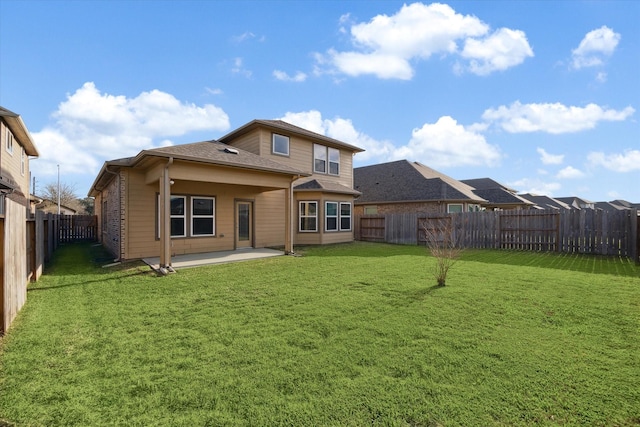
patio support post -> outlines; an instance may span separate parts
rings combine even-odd
[[[171,268],[171,239],[170,235],[171,231],[170,224],[170,186],[169,167],[173,162],[173,157],[170,157],[168,162],[161,172],[159,185],[160,187],[160,241],[161,245],[160,262],[160,268]]]

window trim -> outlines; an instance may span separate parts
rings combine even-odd
[[[8,127],[6,130],[6,140],[5,147],[7,152],[12,156],[14,151],[13,149],[14,141],[14,137],[12,133]]]
[[[325,232],[334,232],[339,231],[339,203],[334,201],[326,201],[325,204]],[[329,217],[330,218],[335,218],[335,228],[329,229],[328,224]],[[329,212],[328,205],[330,204],[335,205],[335,215],[329,215],[328,212]]]
[[[215,197],[211,196],[190,196],[190,232],[189,237],[199,238],[200,237],[216,237],[216,225],[215,221],[216,215],[216,202]],[[194,214],[194,209],[193,205],[196,199],[208,200],[212,200],[212,215],[198,215]],[[194,219],[202,219],[204,218],[210,218],[212,223],[212,234],[195,234],[194,229]]]
[[[274,133],[272,133],[272,142],[271,146],[272,154],[277,155],[289,157],[290,155],[290,136]],[[278,137],[285,138],[286,140],[286,153],[282,152],[276,150],[276,138]]]
[[[313,147],[313,172],[315,173],[326,174],[328,165],[328,158],[327,147],[320,144],[315,144],[314,142]],[[316,166],[316,161],[322,161],[324,165],[324,170],[318,170]],[[324,159],[316,156],[317,152],[317,148],[321,148],[322,155],[324,155]]]
[[[330,147],[320,144],[313,143],[313,173],[323,174],[328,175],[336,176],[340,176],[340,150],[336,148]],[[317,161],[321,161],[324,162],[324,170],[317,169],[316,164]],[[331,161],[331,153],[337,153],[337,161]],[[337,173],[331,173],[331,165],[335,165],[337,168]],[[317,157],[317,149],[321,149],[323,158]]]
[[[448,203],[447,206],[447,213],[460,213],[464,212],[464,204],[460,203]],[[451,209],[452,206],[460,206],[460,211],[452,212]]]
[[[308,201],[299,201],[298,227],[298,231],[302,233],[309,233],[318,232],[318,201],[306,200]],[[315,218],[315,229],[311,230],[302,230],[302,218]],[[315,215],[303,215],[303,210],[302,208],[303,204],[308,205],[315,204],[316,208],[315,211]]]
[[[327,147],[327,155],[328,163],[327,174],[335,176],[339,176],[340,174],[340,150],[335,148],[329,147]],[[332,161],[331,158],[331,154],[332,150],[338,153],[337,161]],[[331,165],[333,164],[337,165],[337,173],[335,173],[335,174],[331,172]]]
[[[26,170],[26,155],[24,147],[21,147],[21,175],[24,176],[25,176]]]
[[[350,231],[352,230],[352,226],[353,208],[351,203],[349,202],[340,202],[339,211],[339,223],[340,221],[339,227],[340,231]],[[349,206],[349,215],[345,217],[349,217],[349,228],[343,228],[342,225],[342,221],[344,217],[342,211],[342,206],[344,205]]]
[[[169,219],[170,224],[173,218],[180,218],[184,219],[183,234],[179,235],[170,234],[170,238],[179,238],[188,237],[187,232],[187,195],[170,195],[170,203],[174,199],[184,199],[184,211],[183,215],[175,215],[170,212]]]

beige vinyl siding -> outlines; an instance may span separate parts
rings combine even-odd
[[[6,140],[9,129],[4,122],[0,121],[0,137],[1,141],[0,164],[1,172],[3,177],[8,178],[14,183],[18,191],[28,199],[30,193],[29,170],[29,160],[25,152],[25,170],[23,175],[21,171],[21,161],[22,147],[18,140],[14,136],[13,141],[13,152],[11,155],[6,149]]]
[[[285,219],[286,207],[285,202],[286,190],[277,190],[262,193],[257,196],[254,203],[255,247],[261,247],[284,246],[286,229]]]
[[[259,155],[261,154],[260,134],[259,131],[254,131],[243,135],[232,141],[228,144],[241,149]],[[270,146],[268,151],[270,154]]]
[[[259,134],[261,155],[269,159],[313,175],[311,177],[298,181],[297,184],[304,182],[304,180],[314,179],[318,178],[326,181],[335,182],[351,188],[353,187],[353,155],[350,151],[340,148],[340,172],[339,176],[327,174],[313,174],[313,147],[314,141],[296,136],[286,135],[286,132],[276,132],[290,137],[290,142],[289,157],[272,153],[272,131],[265,129],[261,129],[253,132]],[[238,145],[233,141],[234,146]],[[324,143],[319,144],[326,146]]]

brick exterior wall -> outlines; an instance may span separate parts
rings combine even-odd
[[[124,185],[125,181],[123,174],[119,173],[109,184],[106,188],[102,190],[100,200],[100,206],[96,206],[96,212],[99,212],[99,222],[101,230],[101,237],[104,247],[110,251],[116,258],[120,258],[124,252],[124,243],[123,239],[124,231],[124,205],[122,197],[125,193]]]
[[[406,213],[435,213],[446,212],[447,203],[429,202],[409,202],[405,203],[370,204],[358,205],[354,206],[354,215],[364,215],[364,207],[375,206],[377,207],[377,214],[383,215],[387,214]]]

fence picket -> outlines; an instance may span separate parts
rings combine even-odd
[[[465,247],[538,251],[552,251],[570,253],[585,253],[638,258],[639,237],[638,224],[640,220],[637,210],[613,211],[575,210],[560,211],[556,210],[522,210],[518,211],[491,211],[448,214],[421,213],[356,216],[355,239],[359,240],[406,244],[425,244],[424,234],[421,230],[422,224],[426,221],[442,218],[451,218],[453,230],[460,237],[460,241]]]

